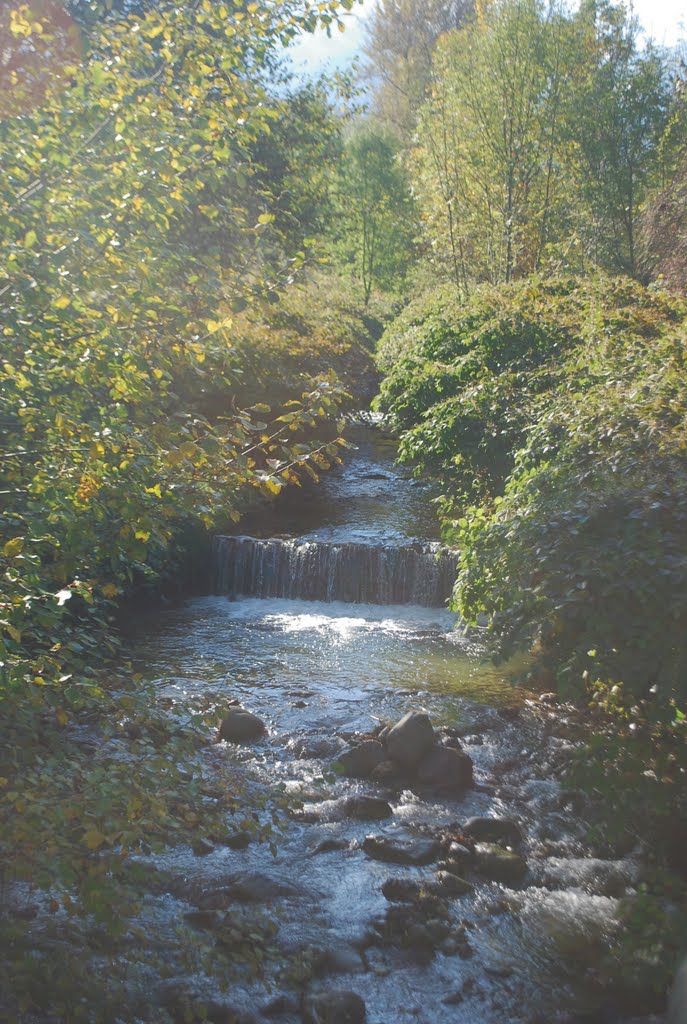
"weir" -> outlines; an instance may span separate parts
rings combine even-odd
[[[281,598],[330,602],[337,601],[364,604],[410,604],[431,607],[445,606],[451,594],[457,571],[458,555],[456,551],[431,542],[412,542],[400,545],[349,543],[329,543],[309,540],[220,536],[215,539],[214,553],[216,592],[232,597]]]

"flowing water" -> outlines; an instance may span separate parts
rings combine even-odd
[[[207,966],[213,959],[211,931],[199,932],[209,951],[207,963],[174,964],[173,983],[255,1015],[277,995],[285,997],[271,1009],[285,1023],[301,1020],[296,1004],[303,990],[352,990],[364,998],[370,1024],[457,1022],[461,1024],[532,1024],[563,1020],[621,1021],[597,968],[617,930],[620,901],[633,891],[640,870],[632,856],[612,857],[587,843],[582,796],[566,791],[559,777],[577,742],[573,723],[530,699],[484,659],[478,636],[467,635],[444,606],[455,555],[439,552],[430,491],[405,477],[393,464],[393,444],[369,427],[356,431],[357,450],[315,490],[289,495],[268,516],[251,524],[250,537],[221,539],[217,551],[217,592],[137,624],[131,650],[138,667],[169,707],[188,701],[220,707],[232,698],[267,721],[269,736],[252,746],[217,744],[198,753],[199,769],[209,775],[230,768],[239,783],[268,803],[254,818],[263,827],[279,794],[299,801],[275,847],[257,841],[240,850],[214,841],[205,857],[184,848],[154,859],[157,867],[174,882],[145,901],[140,928],[166,937],[194,909],[242,878],[254,901],[236,895],[237,928],[260,929],[265,912],[276,930],[260,978],[232,977],[228,993],[220,994]],[[474,892],[444,903],[448,933],[434,950],[378,940],[389,905],[380,888],[390,876],[431,881],[435,867],[401,867],[371,859],[360,847],[368,833],[398,839],[454,832],[471,815],[508,816],[521,824],[528,874],[514,887],[473,878]],[[436,726],[450,726],[474,761],[476,787],[457,800],[413,788],[396,789],[340,777],[329,769],[351,740],[412,709],[427,710]],[[350,818],[345,801],[353,794],[381,795],[391,803],[393,816],[377,823]]]

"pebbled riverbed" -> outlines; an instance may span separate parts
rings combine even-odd
[[[643,872],[637,850],[612,851],[589,843],[585,797],[566,789],[560,778],[579,740],[573,716],[521,692],[485,660],[478,637],[464,635],[452,614],[440,608],[207,595],[138,623],[131,639],[131,656],[166,707],[189,702],[220,710],[232,699],[264,720],[269,732],[251,745],[218,743],[199,749],[196,768],[209,779],[234,777],[238,793],[248,793],[258,808],[251,819],[240,810],[227,820],[227,836],[199,836],[202,845],[150,858],[158,879],[142,907],[137,927],[157,940],[167,974],[138,964],[129,981],[148,1005],[147,1021],[160,1005],[176,1020],[202,1003],[214,1021],[280,1020],[288,1024],[307,1018],[329,1024],[357,1021],[358,1003],[327,1010],[333,991],[352,993],[363,999],[370,1023],[493,1024],[630,1021],[631,983],[613,978],[613,949],[625,900],[631,899]],[[254,536],[286,535],[316,542],[389,545],[437,539],[430,491],[405,477],[393,464],[393,444],[369,427],[357,431],[358,450],[315,491],[289,495],[272,517],[251,525]],[[427,712],[440,738],[472,757],[476,787],[452,796],[410,778],[381,780],[344,778],[335,766],[342,753],[411,710]],[[521,837],[511,842],[528,869],[516,882],[492,881],[477,867],[464,823],[477,815],[516,822]],[[439,842],[439,851],[420,867],[377,860],[369,835],[388,845]],[[468,884],[463,895],[437,889],[437,862],[448,859],[457,840],[473,855],[460,870]],[[375,797],[391,810],[381,820],[360,820],[360,805],[351,797]],[[196,936],[189,953],[179,954],[178,929]],[[397,898],[410,883],[421,883],[418,898]],[[270,825],[274,842],[258,841]]]

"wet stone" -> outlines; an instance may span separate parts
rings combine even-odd
[[[352,947],[344,944],[321,950],[319,954],[316,970],[319,975],[339,973],[338,974],[356,973],[362,971],[363,965],[359,952]]]
[[[213,910],[197,910],[184,913],[184,920],[192,927],[198,929],[210,930],[217,927],[219,920],[219,916],[217,912]]]
[[[286,994],[281,994],[262,1006],[260,1012],[262,1016],[269,1019],[289,1014],[294,1015],[299,1013],[299,1003],[295,998]]]
[[[382,886],[382,892],[386,899],[392,902],[402,902],[411,901],[419,897],[423,884],[412,879],[398,878],[393,877],[386,880]]]
[[[220,841],[223,845],[235,850],[242,850],[247,848],[251,842],[251,837],[246,831],[237,831],[224,836]]]
[[[347,815],[362,820],[380,820],[391,816],[393,812],[391,806],[384,800],[379,798],[366,796],[355,796],[350,798],[346,801],[345,808]]]
[[[343,745],[343,741],[336,737],[332,738],[322,737],[298,739],[289,745],[293,750],[296,757],[300,759],[323,759],[336,757],[341,751]]]
[[[306,998],[303,1009],[303,1017],[305,1024],[363,1024],[366,1020],[366,1011],[365,1004],[361,997],[355,993],[348,991],[329,991],[311,995]]]
[[[419,866],[431,863],[439,857],[440,845],[436,840],[424,839],[403,840],[371,835],[366,837],[362,845],[364,852],[373,859],[391,863]]]
[[[452,842],[449,846],[447,852],[447,859],[454,864],[467,867],[471,865],[474,859],[474,854],[469,848],[462,844],[457,842]]]
[[[428,715],[423,712],[410,711],[391,728],[386,738],[386,747],[389,755],[392,759],[405,767],[413,768],[428,754],[435,741],[435,733]]]
[[[269,902],[275,899],[299,895],[302,891],[291,883],[260,872],[245,872],[232,879],[227,887],[228,893],[235,899],[242,902]]]
[[[391,760],[384,760],[378,764],[372,772],[370,778],[380,784],[392,786],[398,784],[401,779],[401,772],[397,763]]]
[[[481,843],[476,846],[475,869],[484,877],[490,880],[506,883],[516,883],[522,880],[527,871],[527,863],[520,855],[504,849],[496,844]]]
[[[504,818],[472,817],[462,826],[462,832],[467,836],[479,842],[498,843],[503,842],[508,845],[516,845],[520,843],[523,837],[520,827],[513,820]]]
[[[190,1021],[207,1021],[211,1024],[256,1024],[254,1014],[246,1013],[228,1004],[209,998],[180,979],[168,979],[160,984],[157,990],[157,1001],[167,1012],[172,1021],[186,1024]]]
[[[352,748],[340,755],[336,764],[340,765],[344,775],[348,777],[359,778],[368,778],[374,770],[385,758],[385,753],[382,744],[375,740],[368,740]]]
[[[328,838],[319,843],[312,851],[314,855],[327,853],[345,850],[350,848],[350,841],[342,838]]]
[[[193,841],[192,848],[195,855],[200,856],[205,856],[214,852],[215,848],[214,844],[204,837],[201,837]]]
[[[473,887],[471,883],[451,872],[438,870],[435,875],[435,879],[431,887],[431,891],[439,895],[450,897],[457,897],[465,895],[473,891]]]
[[[219,739],[232,743],[246,743],[259,739],[264,736],[267,730],[265,723],[256,715],[239,707],[230,709],[221,724],[219,732]]]
[[[461,793],[472,785],[473,777],[473,767],[471,758],[461,751],[449,747],[437,746],[431,750],[418,766],[417,773],[418,780],[422,783],[452,793]]]

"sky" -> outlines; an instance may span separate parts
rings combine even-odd
[[[364,0],[363,4],[356,7],[355,11],[345,17],[347,28],[344,34],[335,29],[330,40],[324,32],[306,36],[293,48],[293,58],[295,66],[307,74],[312,74],[327,67],[332,70],[347,64],[361,51],[365,36],[365,22],[374,7],[376,0]],[[672,46],[687,35],[687,0],[634,0],[634,10],[646,32],[660,44]]]

